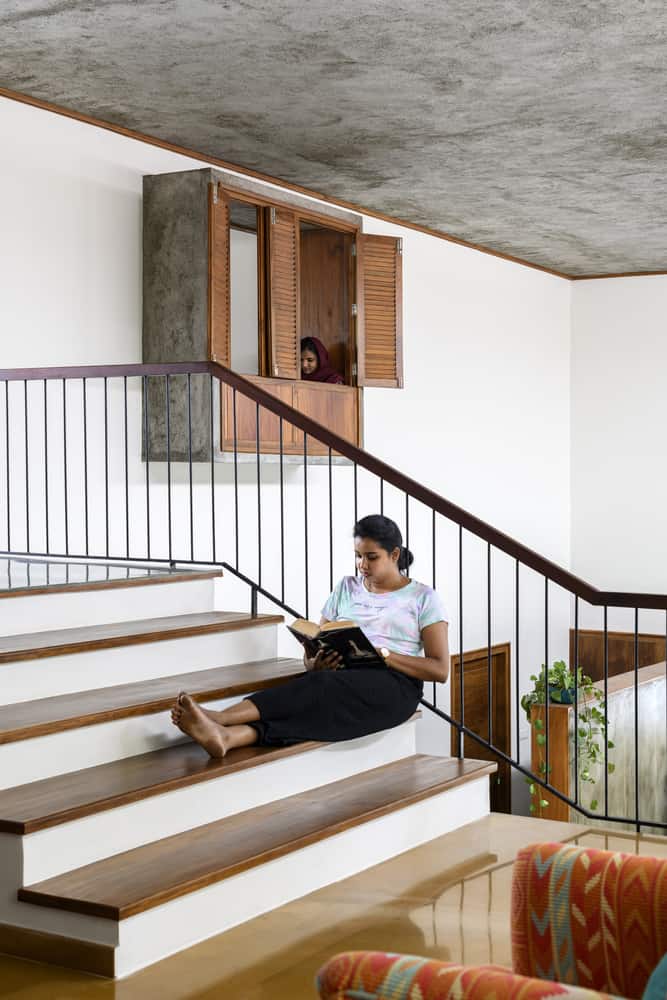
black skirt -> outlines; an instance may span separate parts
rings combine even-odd
[[[393,727],[407,720],[416,710],[423,692],[423,683],[390,668],[360,667],[333,671],[308,672],[283,684],[248,696],[260,713],[260,721],[250,723],[258,731],[258,744],[267,746],[286,745],[311,740],[332,742],[352,739]]]

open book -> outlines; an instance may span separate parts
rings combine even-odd
[[[321,626],[305,619],[297,619],[286,628],[304,645],[311,656],[320,648],[334,650],[342,656],[344,667],[367,666],[384,666],[384,660],[358,625],[351,621],[338,621],[328,622]]]

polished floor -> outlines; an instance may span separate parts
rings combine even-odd
[[[414,953],[470,964],[485,962],[511,964],[509,915],[512,860],[520,847],[538,840],[572,841],[608,849],[667,856],[667,839],[588,831],[582,826],[495,814],[389,861],[293,902],[153,966],[123,981],[111,982],[60,969],[0,957],[0,996],[5,1000],[69,1000],[74,997],[113,1000],[186,1000],[238,1000],[316,1000],[313,982],[316,971],[328,957],[341,950],[373,948]]]

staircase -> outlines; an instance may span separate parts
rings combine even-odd
[[[182,688],[210,707],[221,708],[258,689],[275,685],[302,672],[301,661],[277,657],[277,632],[283,617],[216,610],[225,599],[221,573],[11,560],[0,569],[0,951],[109,976],[123,976],[284,903],[385,860],[488,814],[489,763],[415,754],[417,717],[395,729],[339,744],[306,743],[286,748],[245,747],[215,762],[170,724],[168,710]]]

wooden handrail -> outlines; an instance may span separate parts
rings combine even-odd
[[[265,391],[242,376],[215,362],[184,362],[169,364],[137,364],[57,367],[21,369],[0,369],[0,382],[62,379],[158,376],[186,374],[210,374],[330,448],[461,527],[593,606],[624,607],[667,610],[667,595],[599,590],[573,574],[409,477],[364,450],[359,448]]]

